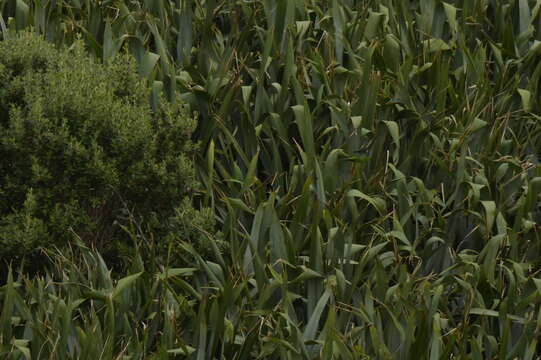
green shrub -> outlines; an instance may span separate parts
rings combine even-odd
[[[180,103],[160,102],[155,112],[149,105],[150,89],[137,75],[134,61],[126,56],[108,65],[96,64],[85,52],[80,43],[70,49],[58,50],[34,34],[24,33],[17,37],[0,43],[0,187],[0,256],[18,256],[43,247],[62,246],[68,243],[75,233],[87,243],[114,254],[126,245],[127,236],[120,226],[135,218],[142,228],[153,232],[158,242],[163,239],[203,241],[197,230],[211,231],[214,225],[210,212],[192,209],[190,197],[197,189],[192,160],[196,147],[190,139],[197,122]],[[158,244],[165,250],[167,244]]]

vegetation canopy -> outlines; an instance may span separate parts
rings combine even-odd
[[[144,111],[120,111],[133,97],[103,88],[114,76],[102,75],[77,102],[102,101],[109,105],[89,118],[88,127],[68,121],[73,108],[60,90],[32,91],[49,82],[62,83],[62,77],[50,79],[43,70],[25,76],[6,68],[1,72],[9,85],[3,119],[2,195],[14,198],[1,204],[7,216],[2,234],[19,231],[20,243],[35,241],[20,229],[46,228],[52,242],[68,236],[59,230],[70,216],[82,225],[78,233],[87,244],[100,243],[105,230],[100,213],[122,224],[133,238],[150,246],[124,248],[128,262],[112,275],[110,258],[82,244],[48,254],[52,263],[36,276],[14,266],[0,289],[0,357],[80,359],[284,359],[288,360],[345,359],[537,359],[541,353],[541,168],[541,0],[134,0],[96,1],[0,0],[0,30],[4,49],[20,41],[17,34],[30,27],[60,49],[83,49],[105,69],[115,68],[129,52],[134,66],[114,79],[136,79],[135,72],[147,83],[133,94]],[[60,123],[53,139],[65,133],[81,134],[69,153],[72,163],[99,164],[80,180],[80,196],[53,206],[55,197],[72,194],[61,182],[43,192],[37,183],[71,175],[30,144],[17,152],[8,140],[27,128],[7,125],[38,119]],[[198,116],[184,136],[173,135],[174,125],[158,125],[162,118],[173,118],[181,102]],[[193,167],[182,186],[173,186],[178,148],[194,156]],[[178,190],[175,211],[160,217],[163,202],[145,203]],[[196,179],[201,185],[193,208],[179,205]],[[143,196],[150,173],[165,187],[153,196]],[[88,86],[75,79],[88,77],[95,65],[85,71],[73,68],[75,88]],[[103,136],[106,125],[130,140],[119,142]],[[117,112],[126,128],[111,123],[100,111]],[[135,222],[123,222],[125,209],[139,213]],[[104,207],[95,192],[112,195]],[[147,162],[139,164],[131,155],[139,150]],[[88,149],[87,162],[77,159],[80,149]],[[187,141],[188,135],[200,146],[196,152]],[[160,244],[174,244],[165,256]],[[141,174],[141,183],[129,178],[130,173]],[[75,207],[91,209],[71,216]],[[96,187],[105,177],[112,186]],[[10,59],[10,51],[1,51],[0,57]],[[219,236],[209,230],[214,220]],[[127,81],[114,80],[113,89]],[[47,213],[35,213],[46,204]]]

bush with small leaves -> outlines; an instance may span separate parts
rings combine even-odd
[[[124,56],[109,64],[98,64],[89,57],[80,42],[68,49],[59,50],[34,34],[23,33],[15,38],[0,42],[0,211],[0,256],[17,257],[43,247],[64,246],[77,234],[85,242],[117,256],[120,249],[126,246],[128,237],[120,226],[135,218],[146,229],[162,236],[164,241],[193,241],[195,246],[208,247],[200,232],[212,232],[215,223],[210,212],[193,209],[191,198],[198,187],[191,161],[197,146],[190,140],[197,121],[179,102],[160,101],[154,112],[150,105],[150,88],[138,77],[132,57]]]

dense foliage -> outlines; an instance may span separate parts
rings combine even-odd
[[[541,351],[538,340],[541,329],[541,126],[540,79],[541,3],[533,0],[327,0],[213,0],[72,2],[1,0],[3,39],[14,37],[17,31],[31,26],[53,44],[68,46],[81,35],[88,52],[105,63],[114,63],[126,50],[136,58],[139,75],[146,78],[152,90],[151,103],[156,108],[161,94],[174,103],[178,97],[200,116],[193,138],[202,144],[194,170],[205,191],[201,201],[212,210],[229,248],[225,253],[211,240],[206,254],[181,240],[177,247],[178,254],[195,260],[187,268],[172,267],[161,258],[144,265],[133,248],[133,266],[124,269],[127,276],[115,283],[99,255],[79,246],[73,254],[51,255],[55,264],[41,277],[30,278],[20,270],[0,290],[3,307],[0,325],[5,345],[0,351],[17,359],[25,356],[96,357],[105,349],[104,357],[223,359],[359,359],[536,358]]]
[[[86,55],[80,42],[71,50],[59,51],[35,35],[24,34],[0,43],[0,124],[2,133],[0,147],[0,256],[9,257],[31,253],[40,247],[63,246],[76,235],[110,255],[126,245],[127,237],[119,225],[131,225],[135,220],[140,227],[155,234],[163,243],[163,254],[168,249],[166,244],[176,236],[185,240],[196,239],[194,227],[198,225],[209,230],[213,220],[208,213],[200,214],[192,209],[187,197],[197,188],[192,161],[195,148],[190,139],[196,121],[180,105],[161,101],[156,111],[152,111],[149,102],[150,90],[136,73],[133,60],[123,57],[106,66],[97,64]]]

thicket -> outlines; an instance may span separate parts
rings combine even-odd
[[[0,326],[5,338],[0,353],[18,360],[26,354],[86,358],[108,357],[218,359],[535,359],[541,352],[541,205],[541,105],[540,101],[541,3],[536,0],[304,0],[54,1],[0,0],[2,38],[11,39],[17,31],[31,26],[51,42],[65,47],[81,36],[90,55],[107,64],[127,50],[137,59],[137,71],[151,86],[151,102],[154,106],[162,93],[171,101],[178,96],[199,115],[193,137],[202,145],[196,155],[195,174],[204,187],[199,199],[211,210],[230,250],[222,254],[213,241],[207,254],[181,241],[178,254],[193,258],[188,267],[169,267],[161,261],[142,264],[136,250],[123,274],[111,276],[105,259],[83,247],[51,255],[55,265],[36,278],[16,270],[0,290],[3,307]]]
[[[198,186],[194,174],[193,157],[197,147],[190,139],[197,122],[180,102],[168,102],[161,99],[154,110],[150,105],[151,90],[137,74],[135,60],[128,56],[120,56],[109,64],[98,64],[87,55],[80,41],[68,49],[60,50],[33,33],[23,33],[0,43],[0,217],[0,256],[6,259],[34,253],[41,248],[65,247],[77,236],[88,245],[96,246],[112,260],[137,245],[148,248],[148,244],[129,237],[127,232],[134,227],[142,234],[153,234],[153,248],[165,256],[170,245],[181,240],[194,242],[197,248],[204,248],[205,231],[213,232],[213,217],[208,210],[196,211],[190,202]]]

